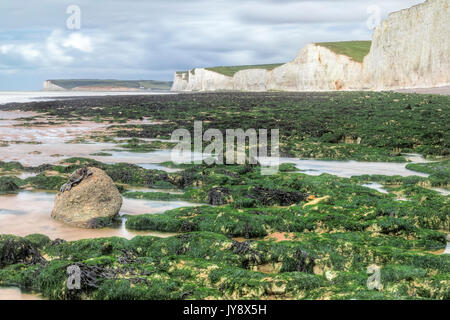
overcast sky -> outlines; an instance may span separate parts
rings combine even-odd
[[[367,19],[377,13],[373,9],[374,5],[378,7],[384,19],[389,12],[400,10],[422,2],[424,0],[316,0],[312,1],[292,0],[78,0],[0,0],[0,90],[37,90],[42,88],[42,82],[46,79],[83,78],[144,79],[172,80],[174,71],[190,69],[194,67],[272,63],[290,61],[303,46],[310,42],[349,40],[370,40],[372,32],[367,25]],[[67,20],[71,15],[66,12],[69,5],[77,5],[81,10],[81,29],[75,30],[67,28]]]

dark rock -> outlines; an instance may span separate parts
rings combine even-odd
[[[100,266],[91,265],[87,265],[82,263],[75,263],[74,265],[79,267],[81,272],[81,282],[82,290],[90,290],[99,288],[100,281],[107,279],[113,279],[115,276],[115,272],[104,267]]]
[[[56,246],[62,244],[66,242],[66,240],[58,238],[54,240],[49,244],[52,246]]]
[[[212,205],[216,205],[216,206],[225,204],[229,202],[231,198],[231,190],[227,188],[219,187],[215,187],[217,188],[213,188],[208,191],[208,204]]]
[[[7,176],[3,177],[0,177],[0,193],[8,193],[15,192],[19,190],[19,186],[16,183],[14,178],[12,177]]]
[[[194,222],[189,221],[185,220],[181,223],[180,231],[183,232],[189,232],[198,231],[198,225]]]
[[[251,194],[247,196],[257,200],[262,204],[266,206],[276,205],[287,206],[306,200],[309,196],[309,194],[292,191],[286,191],[282,190],[265,188],[265,187],[256,186],[251,190]]]
[[[236,254],[243,256],[243,267],[246,268],[250,265],[256,265],[260,263],[263,259],[262,254],[255,250],[251,248],[251,243],[252,242],[248,241],[243,242],[233,241],[231,248],[232,252]]]
[[[313,273],[313,269],[315,264],[314,259],[313,259],[309,256],[307,252],[300,249],[299,249],[295,252],[295,256],[297,260],[297,271],[308,273]]]
[[[19,237],[8,235],[0,235],[0,267],[19,263],[30,264],[37,264],[46,262],[44,258],[41,255],[38,249],[29,241],[25,239]]]

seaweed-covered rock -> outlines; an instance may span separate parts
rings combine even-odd
[[[8,265],[20,263],[30,264],[34,264],[41,263],[45,262],[38,249],[29,241],[25,239],[18,237],[10,235],[0,235],[0,268]]]
[[[262,254],[257,251],[251,247],[251,243],[250,241],[240,242],[233,240],[233,242],[230,248],[233,252],[234,253],[243,257],[243,259],[242,263],[244,268],[248,268],[248,266],[252,265],[256,265],[260,263],[263,259]]]
[[[213,205],[222,205],[228,203],[230,200],[231,194],[231,190],[227,188],[219,187],[215,187],[217,188],[213,188],[208,191],[208,204]]]
[[[122,198],[112,179],[103,171],[97,168],[90,167],[88,169],[91,174],[86,175],[76,184],[72,184],[70,190],[65,189],[56,196],[54,207],[51,217],[55,219],[74,226],[86,228],[94,228],[104,226],[105,219],[112,221],[118,214],[122,204]],[[102,223],[97,223],[100,219]]]
[[[56,239],[52,241],[51,240],[50,246],[57,246],[66,242],[67,242],[67,241],[63,239],[58,238]]]
[[[42,234],[30,234],[23,238],[30,242],[39,249],[51,243],[51,239],[47,236]]]
[[[12,177],[7,176],[3,177],[0,177],[0,193],[13,193],[19,190],[19,187],[16,182],[17,179],[16,179]]]
[[[262,204],[267,206],[274,205],[288,206],[305,200],[311,195],[304,193],[296,192],[265,188],[266,187],[255,186],[251,191],[249,197],[258,200]]]
[[[66,191],[71,191],[72,187],[78,184],[85,179],[92,175],[92,171],[90,171],[88,167],[84,166],[84,167],[77,169],[70,177],[68,182],[63,185],[60,189],[60,192],[63,193]]]
[[[313,268],[315,263],[313,258],[310,257],[308,253],[300,249],[298,249],[295,254],[295,258],[296,258],[298,262],[296,267],[297,271],[308,273],[313,273]]]

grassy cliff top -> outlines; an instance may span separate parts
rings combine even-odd
[[[78,87],[82,86],[87,87],[122,87],[140,89],[153,89],[166,90],[170,89],[172,83],[166,81],[144,80],[121,80],[105,79],[107,80],[99,79],[68,79],[64,80],[49,80],[54,84],[61,87],[69,90]]]
[[[277,63],[275,64],[271,64],[253,65],[231,66],[221,66],[209,68],[206,68],[206,70],[213,71],[231,77],[238,72],[242,70],[255,69],[261,69],[272,70],[284,64],[285,63]]]
[[[277,64],[272,64],[252,65],[230,66],[221,66],[206,68],[204,69],[207,70],[212,71],[221,74],[232,77],[238,72],[242,70],[255,69],[262,69],[271,70],[284,64],[285,63],[275,63]],[[186,73],[189,71],[178,71],[177,74]],[[195,69],[194,69],[190,71],[194,74],[195,74]]]
[[[325,47],[329,49],[338,54],[346,55],[356,62],[363,62],[364,57],[369,53],[371,45],[371,41],[345,41],[341,42],[329,42],[315,43],[316,45]]]

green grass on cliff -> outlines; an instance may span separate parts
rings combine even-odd
[[[325,47],[329,49],[338,54],[346,55],[356,62],[363,62],[364,57],[369,53],[371,45],[371,41],[346,41],[342,42],[330,42],[316,43],[316,45]]]
[[[276,64],[272,64],[254,65],[232,66],[221,66],[217,67],[207,68],[205,69],[207,70],[219,73],[228,76],[232,77],[238,72],[242,70],[255,69],[261,69],[272,70],[284,64],[285,63],[278,63]]]
[[[345,41],[341,42],[328,42],[316,43],[316,45],[322,46],[327,48],[338,54],[346,55],[356,62],[363,62],[364,57],[369,53],[371,45],[371,41]],[[272,70],[284,64],[285,63],[277,63],[273,64],[253,65],[231,66],[222,66],[206,68],[204,69],[211,71],[231,77],[232,77],[238,72],[243,70],[254,69],[261,69]],[[188,71],[178,71],[177,74],[188,73]],[[190,72],[194,72],[195,68]]]
[[[284,64],[285,63],[277,63],[273,64],[252,65],[230,66],[222,66],[206,68],[204,69],[211,71],[231,77],[232,77],[238,72],[243,70],[256,69],[261,69],[272,70]],[[186,73],[188,76],[188,71],[178,71],[177,74],[181,74]],[[191,73],[195,74],[195,69],[191,69]]]

